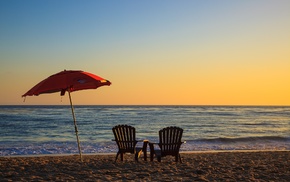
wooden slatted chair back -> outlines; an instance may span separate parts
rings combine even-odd
[[[134,153],[135,147],[137,142],[136,139],[136,132],[134,127],[126,125],[118,125],[114,127],[113,126],[112,130],[114,134],[115,140],[118,146],[120,152],[122,153],[131,152],[129,153]]]
[[[171,155],[178,155],[180,147],[183,142],[181,142],[182,135],[184,130],[178,127],[168,127],[159,131],[159,146],[161,150],[161,154],[162,156]]]

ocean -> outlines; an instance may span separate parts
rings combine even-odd
[[[78,105],[74,107],[78,128],[81,147],[83,154],[103,153],[117,153],[117,146],[113,139],[112,127],[116,125],[123,124],[134,126],[136,130],[137,139],[141,140],[146,139],[156,142],[158,141],[158,131],[163,128],[169,126],[176,126],[184,128],[183,139],[187,142],[181,146],[181,151],[222,151],[245,150],[290,150],[290,106],[175,106],[105,106],[82,106]],[[15,106],[7,106],[1,105],[0,110],[0,156],[32,155],[45,154],[78,154],[78,150],[70,106],[31,106],[27,105]],[[142,146],[142,141],[137,144]]]

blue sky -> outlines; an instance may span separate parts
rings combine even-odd
[[[43,0],[39,1],[3,0],[0,3],[0,39],[1,83],[4,87],[0,104],[17,104],[22,102],[20,96],[37,83],[50,75],[65,69],[78,69],[88,71],[110,80],[113,84],[108,88],[87,92],[88,98],[83,100],[81,93],[76,95],[80,103],[87,104],[229,104],[290,104],[289,91],[286,78],[290,78],[289,72],[290,66],[290,34],[290,0],[257,0],[233,1],[227,0],[215,1],[211,0],[159,1],[107,1]],[[39,98],[32,98],[30,103],[54,103],[49,95]],[[20,76],[24,81],[17,81]],[[95,100],[88,99],[93,96]],[[14,75],[7,78],[6,75]],[[16,81],[18,86],[13,85]]]

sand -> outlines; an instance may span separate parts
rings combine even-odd
[[[80,162],[79,156],[74,155],[68,156],[15,157],[0,157],[0,181],[278,181],[290,181],[290,151],[260,151],[258,152],[227,152],[181,153],[182,163],[178,163],[174,162],[174,157],[164,157],[160,163],[155,160],[153,162],[145,161],[140,158],[138,162],[133,161],[134,156],[129,154],[124,156],[124,162],[118,161],[114,164],[115,155],[83,155],[83,162]]]

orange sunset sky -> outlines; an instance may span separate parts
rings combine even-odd
[[[65,105],[69,104],[67,95],[61,97],[59,93],[27,97],[25,103],[21,96],[37,83],[51,75],[64,70],[81,70],[93,73],[111,81],[113,85],[101,87],[95,90],[80,91],[72,93],[74,104],[111,105],[228,105],[290,105],[290,0],[247,0],[243,1],[221,0],[194,0],[174,1],[170,0],[150,1],[101,1],[89,0],[85,1],[65,0],[60,1],[54,0],[41,1],[31,0],[26,1],[16,0],[12,1],[2,0],[0,4],[0,80],[1,86],[0,93],[0,105],[13,104],[19,105],[46,104]]]

